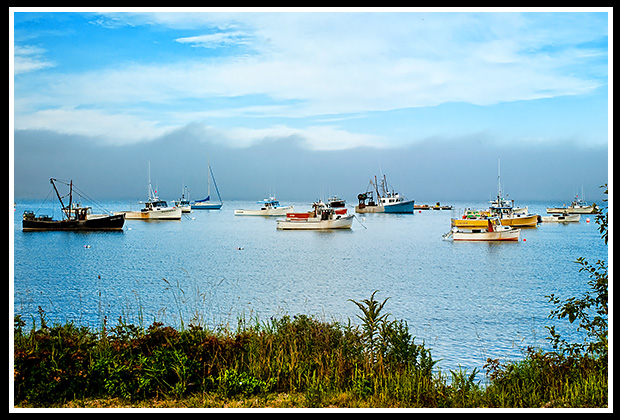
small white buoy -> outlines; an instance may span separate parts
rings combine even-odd
[[[587,218],[586,221],[586,223],[590,223],[590,218]]]

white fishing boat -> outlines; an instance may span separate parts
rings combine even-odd
[[[549,222],[556,223],[561,223],[580,222],[581,214],[570,214],[566,210],[561,213],[557,213],[546,216],[541,217],[542,222],[549,223]]]
[[[179,199],[174,201],[175,208],[176,207],[182,208],[181,209],[182,213],[191,213],[191,203],[189,199],[189,195],[187,189],[187,187],[184,187],[183,190],[182,195]]]
[[[234,211],[234,216],[284,216],[288,213],[294,211],[294,206],[285,206],[281,205],[279,201],[274,197],[272,196],[256,203],[261,205],[261,209],[238,209]]]
[[[547,213],[553,214],[567,212],[570,214],[594,214],[598,212],[597,208],[595,204],[589,204],[584,200],[580,198],[576,194],[575,198],[569,206],[564,205],[563,207],[554,207],[546,209]]]
[[[208,171],[207,176],[207,196],[205,199],[193,201],[191,205],[191,209],[202,210],[220,210],[223,204],[213,173],[212,169],[209,162],[207,162]],[[210,184],[212,178],[216,191],[218,197],[218,201],[211,201],[211,197]]]
[[[498,194],[496,200],[490,201],[489,211],[490,215],[499,217],[503,226],[520,227],[537,227],[538,220],[539,216],[536,214],[529,213],[527,207],[523,208],[516,208],[514,205],[514,200],[508,200],[502,197],[500,170],[500,160],[498,157]]]
[[[387,183],[385,175],[384,175],[380,185],[382,192],[379,191],[379,185],[375,176],[374,182],[370,180],[369,184],[372,188],[367,188],[366,192],[358,194],[359,203],[355,208],[356,213],[413,213],[414,209],[414,200],[410,200],[392,189],[391,192]]]
[[[180,220],[182,215],[181,207],[169,207],[165,201],[156,197],[144,203],[144,207],[139,211],[130,211],[118,212],[114,214],[124,214],[126,219],[131,220]]]
[[[277,220],[277,230],[319,230],[342,229],[350,229],[351,227],[354,215],[343,214],[319,201],[313,204],[313,210],[308,212],[300,213],[287,213],[286,219]]]
[[[487,220],[487,227],[482,229],[460,229],[457,227],[452,227],[451,231],[443,235],[444,239],[451,239],[454,241],[518,241],[519,239],[521,230],[508,226],[503,226],[498,218],[491,218]]]
[[[153,190],[150,177],[150,161],[148,167],[148,201],[144,202],[144,207],[138,211],[123,211],[113,213],[116,215],[124,214],[125,218],[131,220],[181,220],[182,212],[181,208],[175,206],[169,207],[166,201],[158,198],[157,193],[158,192]]]

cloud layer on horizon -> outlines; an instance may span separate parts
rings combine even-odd
[[[503,189],[517,200],[569,200],[583,184],[590,198],[600,197],[599,186],[608,181],[607,148],[556,147],[560,145],[532,147],[524,144],[506,146],[481,133],[469,137],[451,138],[430,138],[414,145],[388,149],[365,147],[342,150],[310,150],[305,147],[306,140],[295,132],[285,136],[266,136],[260,143],[241,148],[228,146],[208,127],[192,124],[153,141],[123,146],[97,144],[78,135],[69,136],[43,131],[20,131],[16,133],[14,169],[15,197],[41,199],[49,192],[49,178],[71,179],[93,198],[146,200],[147,165],[150,161],[152,179],[166,199],[179,198],[183,185],[188,186],[192,199],[200,198],[206,191],[206,162],[210,160],[221,192],[225,199],[257,200],[275,191],[282,200],[306,201],[337,194],[352,202],[360,191],[365,189],[371,176],[385,174],[392,185],[407,196],[424,202],[445,201],[482,201],[490,199],[497,193],[497,164],[500,157]]]

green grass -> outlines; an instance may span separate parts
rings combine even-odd
[[[392,320],[380,311],[387,300],[380,304],[374,298],[374,292],[370,299],[357,303],[362,313],[360,326],[319,320],[305,315],[287,316],[261,321],[257,319],[240,320],[236,329],[220,328],[212,331],[192,324],[179,330],[156,322],[146,328],[120,322],[111,329],[105,323],[99,332],[69,323],[48,327],[42,311],[40,326],[26,330],[21,318],[16,317],[14,331],[14,405],[20,407],[456,407],[607,407],[607,359],[568,359],[556,354],[528,349],[523,360],[504,365],[491,360],[484,367],[487,379],[484,385],[475,379],[478,371],[435,372],[431,352],[411,336],[404,321]]]

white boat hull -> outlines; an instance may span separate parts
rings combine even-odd
[[[173,208],[167,208],[151,210],[139,211],[134,211],[118,212],[114,213],[115,215],[124,214],[126,220],[180,220],[182,215],[182,210],[178,206]]]
[[[520,229],[512,229],[504,231],[483,232],[471,231],[461,231],[453,232],[452,237],[454,241],[518,241],[520,234]]]
[[[579,214],[568,214],[570,215],[558,214],[560,215],[542,216],[541,218],[543,223],[544,222],[552,222],[561,223],[576,222],[580,222],[581,215]]]
[[[443,236],[447,239],[451,236],[454,241],[518,241],[519,239],[521,230],[508,226],[501,225],[500,220],[496,217],[487,220],[487,227],[483,229],[461,230],[454,226],[449,233]]]
[[[256,210],[245,210],[243,209],[235,210],[234,213],[235,216],[286,216],[286,214],[294,210],[294,206],[288,206],[286,207],[272,208]]]
[[[549,208],[545,209],[549,214],[556,213],[562,213],[567,212],[570,214],[593,214],[597,212],[595,208],[592,204],[591,206],[579,207],[569,207]]]
[[[278,220],[277,223],[277,229],[282,230],[316,230],[339,229],[350,229],[352,225],[354,215],[349,215],[345,216],[337,216],[336,218],[328,220],[322,220],[319,218],[292,219]]]

